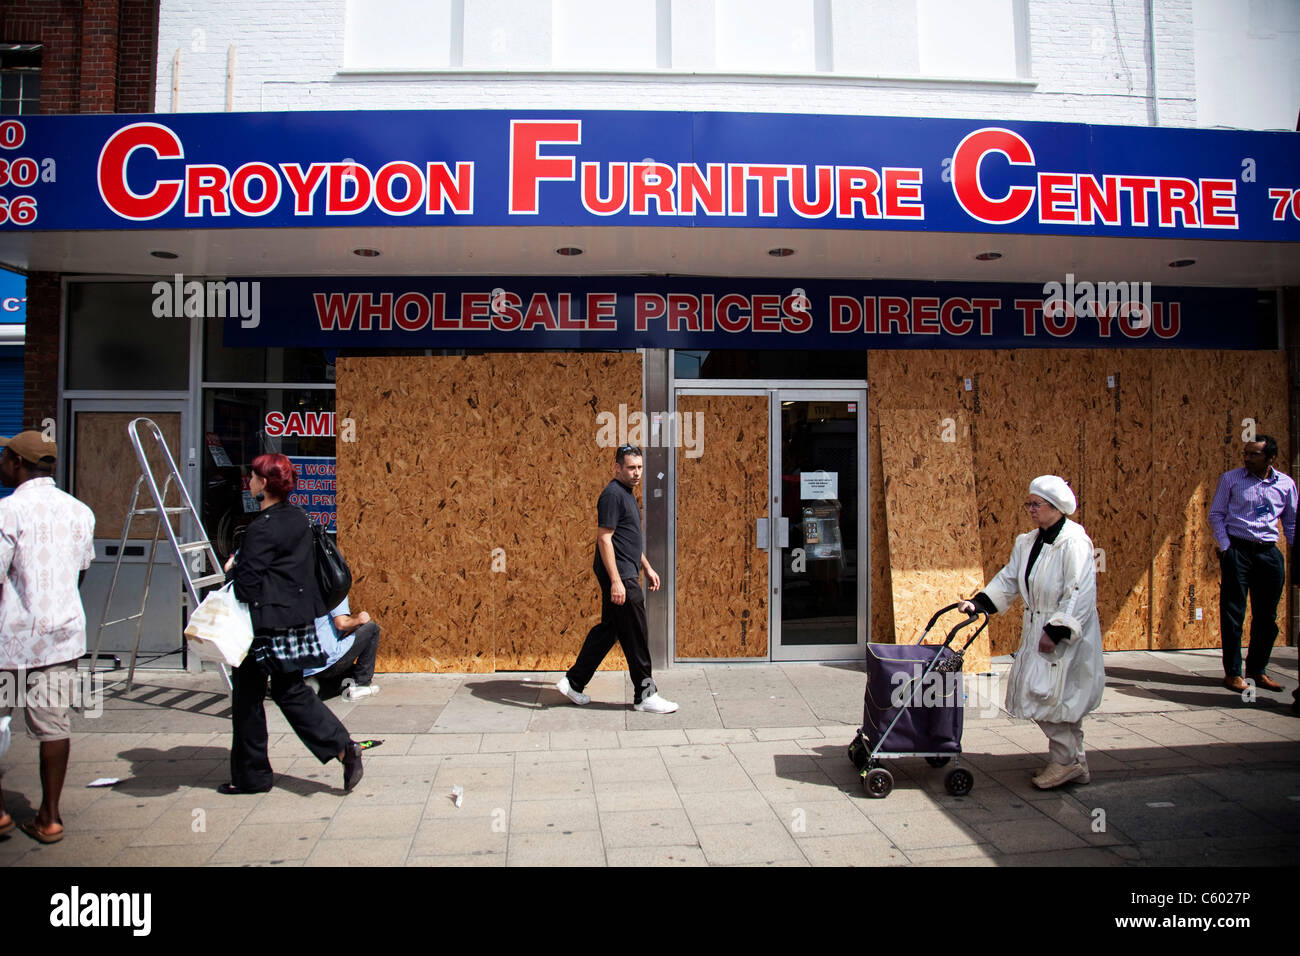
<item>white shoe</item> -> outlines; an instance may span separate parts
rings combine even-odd
[[[356,701],[371,696],[377,695],[380,690],[379,686],[372,683],[368,685],[360,685],[352,684],[343,689],[342,696],[349,701]]]
[[[319,681],[314,677],[306,677],[304,683],[319,697],[321,692]]]
[[[655,693],[643,699],[640,703],[634,704],[635,711],[659,714],[670,714],[678,711],[678,705],[661,697],[659,694]]]
[[[1061,764],[1054,764],[1042,775],[1034,779],[1035,786],[1042,790],[1053,789],[1083,776],[1086,771],[1077,763],[1067,765]]]
[[[557,690],[569,699],[574,703],[580,706],[590,703],[590,696],[578,691],[572,689],[566,675],[559,680],[556,685]]]

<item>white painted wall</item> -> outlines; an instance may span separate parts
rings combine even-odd
[[[1193,13],[1198,126],[1223,128],[1295,130],[1300,112],[1300,0],[1195,0]]]
[[[233,97],[235,110],[578,108],[696,110],[975,117],[1129,124],[1196,125],[1198,94],[1191,7],[1203,0],[1155,0],[1158,104],[1152,99],[1145,0],[654,0],[223,0],[161,0],[157,109],[170,111],[174,79],[180,111],[219,111],[225,109],[228,49],[235,47]],[[174,77],[173,56],[180,51],[180,67]]]

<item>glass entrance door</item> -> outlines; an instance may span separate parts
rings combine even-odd
[[[773,460],[772,515],[772,660],[856,659],[865,652],[867,610],[866,565],[867,554],[865,390],[776,389],[771,403]]]
[[[865,389],[722,388],[678,388],[675,415],[694,416],[697,446],[678,450],[675,457],[673,658],[680,661],[764,659],[782,661],[859,659],[865,652],[867,611],[866,442]]]

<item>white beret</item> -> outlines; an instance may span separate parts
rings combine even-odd
[[[1041,497],[1064,515],[1070,515],[1076,510],[1077,504],[1076,497],[1064,479],[1053,475],[1044,475],[1034,479],[1029,488],[1029,493]]]

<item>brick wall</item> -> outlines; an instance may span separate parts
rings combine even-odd
[[[0,41],[42,43],[40,113],[151,112],[157,51],[157,0],[6,0],[0,10]],[[39,427],[43,419],[57,417],[59,342],[61,299],[60,276],[54,273],[31,273],[27,279],[27,315],[24,357],[24,427]]]
[[[61,291],[60,276],[54,273],[30,273],[27,277],[27,308],[26,339],[24,351],[24,407],[23,424],[25,428],[40,428],[44,418],[57,418],[58,402],[58,374]]]

